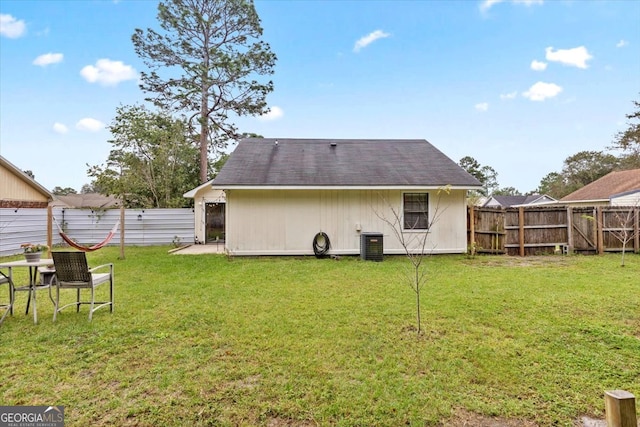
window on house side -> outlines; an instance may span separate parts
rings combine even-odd
[[[403,193],[403,207],[404,229],[407,230],[424,230],[428,229],[429,220],[428,203],[428,193]]]

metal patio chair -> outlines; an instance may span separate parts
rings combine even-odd
[[[114,271],[112,263],[105,264],[92,268],[88,267],[86,256],[85,252],[52,252],[52,256],[54,261],[55,277],[53,281],[53,285],[56,289],[54,316],[53,320],[56,320],[57,313],[67,307],[75,305],[78,313],[82,304],[90,304],[89,318],[91,322],[93,313],[100,308],[110,306],[110,312],[113,312],[114,298],[113,300]],[[76,301],[60,307],[60,289],[76,289]],[[95,301],[95,291],[96,287],[105,283],[109,283],[109,301]],[[90,291],[90,300],[81,300],[81,292],[84,288]],[[98,270],[104,270],[108,268],[108,272],[101,273],[95,272]]]
[[[8,313],[13,313],[13,295],[14,297],[13,288],[14,286],[11,275],[11,270],[9,270],[9,276],[0,271],[0,285],[8,284],[8,289],[9,297],[8,302],[0,302],[0,310],[4,310],[0,319],[0,323],[1,325]]]

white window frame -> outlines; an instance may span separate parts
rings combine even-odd
[[[430,221],[429,223],[430,211],[430,193],[426,191],[407,191],[402,193],[401,206],[402,204],[402,228],[403,232],[427,232],[429,229]],[[406,195],[426,195],[426,226],[423,228],[407,228],[406,220],[405,220],[407,212],[405,205],[405,199]],[[410,213],[425,213],[425,211],[413,211]]]

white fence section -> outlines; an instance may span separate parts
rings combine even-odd
[[[177,243],[194,243],[194,213],[192,209],[126,209],[124,215],[125,245],[147,246]],[[121,209],[96,210],[86,209],[71,209],[53,208],[54,221],[52,235],[54,245],[65,244],[58,232],[57,223],[69,238],[80,244],[89,246],[102,242],[120,219]],[[47,243],[47,209],[9,208],[1,208],[0,213],[0,257],[21,253],[20,245],[24,243]],[[116,233],[108,245],[120,245],[120,227]]]

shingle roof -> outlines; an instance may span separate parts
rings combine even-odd
[[[482,184],[449,158],[425,140],[323,139],[299,139],[249,138],[241,141],[211,184],[218,187],[239,186],[378,186],[443,186],[448,185],[475,189]]]
[[[538,195],[495,195],[491,197],[500,205],[504,207],[510,207],[516,205],[528,204],[544,196]]]
[[[640,189],[640,169],[622,171],[614,171],[562,198],[561,201],[598,200],[607,200],[613,195],[633,190]]]

